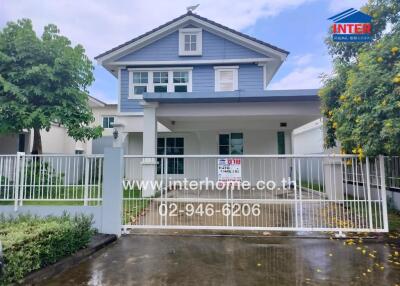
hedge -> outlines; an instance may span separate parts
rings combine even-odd
[[[59,217],[50,217],[42,218],[30,216],[20,216],[15,219],[0,217],[0,240],[3,245],[3,255],[5,267],[0,275],[0,285],[8,285],[15,282],[19,282],[24,276],[33,271],[54,263],[62,258],[72,254],[78,250],[87,246],[94,232],[92,228],[92,217],[82,216],[71,217],[67,215]]]

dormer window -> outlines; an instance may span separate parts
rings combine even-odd
[[[202,55],[202,29],[198,28],[186,28],[184,29],[180,29],[179,32],[179,55],[182,56],[197,56]]]

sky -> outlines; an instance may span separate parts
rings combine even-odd
[[[117,79],[94,61],[95,56],[150,30],[174,18],[186,13],[186,6],[201,4],[195,12],[202,16],[289,51],[290,54],[270,83],[268,89],[286,89],[319,88],[321,84],[320,76],[331,72],[331,61],[324,42],[330,23],[328,18],[348,8],[359,9],[367,0],[175,0],[117,0],[0,0],[0,30],[8,22],[23,18],[31,18],[35,31],[40,35],[45,25],[50,23],[58,25],[61,33],[69,38],[73,44],[81,44],[85,47],[87,55],[93,60],[95,81],[89,89],[91,95],[109,103],[115,103],[117,99]]]

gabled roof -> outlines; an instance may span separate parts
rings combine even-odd
[[[368,15],[353,8],[344,11],[329,18],[328,19],[333,21],[336,23],[370,23],[372,19],[372,17]]]
[[[193,19],[197,19],[205,22],[214,26],[214,27],[222,29],[228,33],[232,33],[247,40],[273,50],[286,56],[290,53],[289,52],[270,44],[250,36],[237,31],[215,22],[206,18],[200,16],[189,11],[188,12],[160,26],[127,42],[126,42],[95,57],[96,60],[98,60],[113,53],[130,45],[134,44],[140,40],[149,36],[152,34],[157,32],[187,17],[193,17]]]

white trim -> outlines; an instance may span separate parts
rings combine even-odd
[[[228,135],[229,137],[229,152],[228,156],[235,156],[231,154],[231,134],[234,133],[238,133],[242,134],[242,148],[243,153],[240,155],[237,156],[243,156],[245,151],[245,134],[243,130],[238,130],[236,131],[219,131],[217,135],[217,152],[219,156],[226,156],[224,155],[220,155],[219,153],[219,149],[221,145],[219,140],[220,135]],[[225,146],[227,145],[222,145]]]
[[[238,66],[217,66],[219,67],[214,67],[215,73],[215,86],[214,88],[215,92],[224,92],[220,90],[220,72],[223,71],[232,71],[233,75],[233,90],[230,91],[237,91],[238,89]]]
[[[184,65],[207,64],[219,64],[242,63],[259,63],[273,61],[276,59],[268,58],[247,58],[245,59],[229,59],[207,60],[190,60],[168,61],[130,61],[112,62],[108,64],[111,65],[125,65],[123,66],[134,65]]]
[[[240,67],[238,66],[215,66],[213,67],[215,70],[224,69],[237,69]]]
[[[129,79],[128,86],[129,90],[128,91],[128,99],[143,99],[143,96],[139,94],[134,94],[134,87],[137,86],[146,86],[148,93],[149,89],[150,75],[148,72],[148,80],[147,84],[134,84],[133,81],[133,75],[132,71],[128,71],[128,81]],[[141,72],[139,69],[138,72]],[[152,76],[151,78],[152,81]],[[150,74],[152,75],[152,73]]]
[[[118,94],[118,98],[117,111],[120,112],[121,112],[121,82],[122,68],[119,68],[118,71],[118,85],[117,90]]]
[[[193,67],[159,67],[155,68],[153,67],[151,68],[128,68],[128,71],[168,71],[172,70],[176,71],[181,70],[193,70]]]
[[[117,116],[119,117],[130,116],[143,116],[144,114],[144,112],[118,112]]]
[[[184,71],[188,72],[187,92],[192,92],[192,73],[193,67],[181,67],[177,68],[173,67],[169,67],[167,68],[128,68],[129,77],[128,75],[129,80],[128,87],[129,88],[128,95],[128,99],[132,99],[141,100],[143,99],[143,95],[136,95],[133,93],[135,85],[138,86],[144,86],[145,84],[133,84],[133,72],[147,72],[148,75],[147,92],[151,93],[154,92],[154,86],[159,84],[153,84],[153,72],[163,72],[168,71],[168,81],[167,88],[167,92],[175,92],[174,89],[175,85],[186,85],[184,84],[173,84],[173,71],[179,71],[183,72]]]
[[[247,47],[257,51],[271,54],[283,61],[287,56],[287,54],[276,50],[265,45],[261,44],[242,36],[236,34],[225,29],[221,28],[192,16],[188,15],[179,20],[152,33],[139,39],[136,41],[98,58],[97,62],[102,65],[104,61],[109,60],[113,58],[118,56],[122,56],[125,52],[129,51],[130,52],[136,49],[138,49],[146,45],[150,41],[155,41],[160,38],[165,34],[174,32],[176,28],[191,20],[219,33],[221,35],[229,38],[235,40],[241,44],[247,46]]]
[[[114,124],[115,122],[116,116],[114,115],[102,115],[101,118],[101,125],[103,128],[104,129],[108,130],[114,128],[112,127],[106,127],[102,126],[104,125],[104,118],[111,118],[115,119],[113,121]],[[108,123],[109,125],[109,121],[108,119]]]
[[[179,56],[201,56],[202,54],[202,29],[200,28],[182,28],[184,29],[179,29]],[[185,39],[184,39],[187,34],[196,36],[196,50],[192,51],[187,51],[184,49],[185,45]]]
[[[275,60],[271,61],[263,63],[260,63],[257,65],[263,68],[263,86],[264,90],[267,90],[268,86],[276,72],[281,65],[283,63],[280,61]]]

